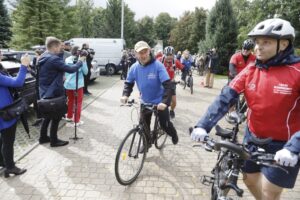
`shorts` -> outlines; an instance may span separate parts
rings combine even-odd
[[[242,169],[244,171],[242,172],[251,173],[255,173],[260,172],[272,183],[280,187],[285,188],[293,188],[295,184],[299,170],[300,165],[299,161],[295,167],[287,167],[281,166],[284,168],[288,171],[288,174],[282,170],[278,168],[271,167],[260,165],[258,165],[252,161],[246,160]],[[278,141],[272,141],[271,143],[267,144],[265,148],[264,148],[268,154],[269,153],[275,154],[277,151],[282,149],[286,142]],[[246,134],[244,140],[245,143],[250,136],[250,132],[247,126],[246,129]]]
[[[171,91],[172,96],[175,96],[176,94],[176,83],[174,82],[172,82],[172,93]]]

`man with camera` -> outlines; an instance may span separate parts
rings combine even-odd
[[[213,87],[214,79],[214,75],[216,72],[216,68],[218,64],[218,56],[214,47],[213,49],[209,50],[206,54],[206,64],[205,68],[206,68],[205,82],[204,87],[211,88]]]
[[[89,48],[89,44],[85,43],[84,43],[81,50],[86,50],[88,53],[87,57],[86,55],[86,60],[88,68],[88,72],[84,77],[84,95],[87,96],[91,95],[92,93],[91,94],[88,90],[88,85],[90,80],[92,64],[91,63],[93,59],[95,53],[94,50]]]
[[[63,54],[62,43],[60,40],[54,37],[46,37],[46,43],[47,51],[41,56],[38,62],[40,67],[39,80],[39,91],[41,99],[51,99],[64,96],[65,94],[63,83],[64,72],[72,73],[77,72],[82,65],[86,57],[81,57],[77,63],[71,66],[67,65],[64,61],[62,57]],[[64,141],[57,138],[57,132],[59,123],[64,113],[51,113],[54,115],[45,116],[40,132],[39,144],[41,144],[50,142],[50,146],[53,147],[63,146],[68,144],[68,141]],[[51,137],[47,137],[48,127],[51,121],[50,136]]]

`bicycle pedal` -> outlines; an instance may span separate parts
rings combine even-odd
[[[214,177],[203,175],[200,180],[202,184],[208,186],[214,182]]]

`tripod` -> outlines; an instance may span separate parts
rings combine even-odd
[[[69,138],[74,140],[74,144],[77,140],[82,139],[84,138],[80,137],[77,137],[77,118],[78,102],[78,86],[79,72],[79,68],[76,73],[76,77],[75,90],[74,94],[75,98],[74,114],[74,137]]]

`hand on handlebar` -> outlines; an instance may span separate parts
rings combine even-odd
[[[159,103],[157,106],[157,110],[161,110],[162,111],[166,109],[167,107],[167,105],[163,103]]]
[[[279,164],[285,166],[289,166],[293,167],[297,164],[298,160],[298,156],[287,149],[284,149],[277,151],[275,155],[274,160]]]
[[[128,101],[128,97],[126,96],[122,96],[120,99],[120,100],[122,104],[126,104]]]
[[[198,127],[196,128],[194,128],[191,134],[191,139],[195,141],[198,141],[203,142],[208,135],[208,134],[205,129]]]

